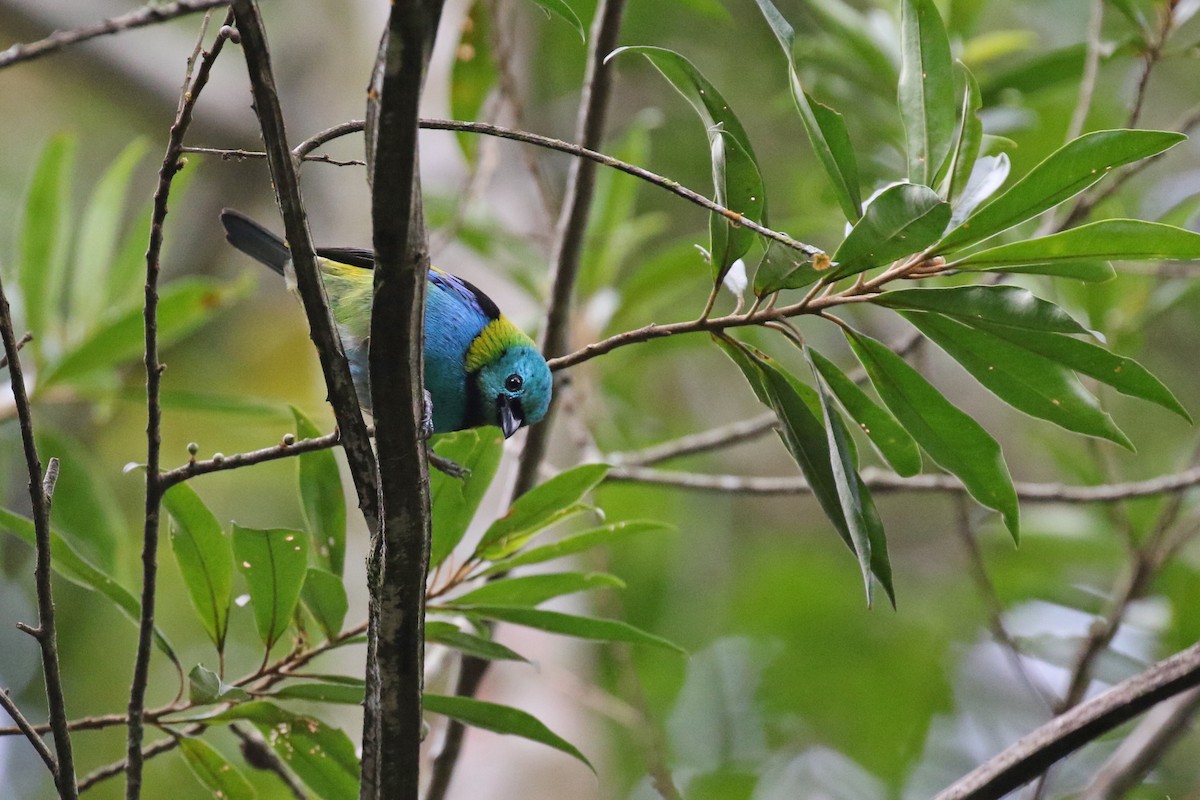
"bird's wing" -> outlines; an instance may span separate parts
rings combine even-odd
[[[444,272],[435,268],[430,268],[428,277],[430,282],[436,287],[446,292],[454,295],[490,319],[496,319],[500,317],[500,310],[493,300],[471,283],[449,273]]]

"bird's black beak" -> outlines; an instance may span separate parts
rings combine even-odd
[[[519,400],[501,394],[497,399],[497,407],[500,426],[505,438],[511,437],[524,423],[523,412]]]

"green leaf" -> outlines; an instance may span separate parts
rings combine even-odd
[[[813,100],[803,88],[793,57],[795,35],[794,30],[770,0],[757,0],[759,8],[776,37],[788,62],[791,94],[812,147],[832,183],[838,200],[847,219],[854,223],[862,216],[858,174],[855,157],[844,120],[839,113]]]
[[[451,600],[454,605],[471,605],[476,604],[522,606],[532,607],[558,596],[605,587],[624,588],[625,584],[619,578],[606,573],[553,573],[503,578],[489,582]]]
[[[958,269],[985,269],[1010,266],[1043,265],[1096,260],[1200,260],[1200,234],[1165,224],[1131,219],[1107,219],[1047,236],[999,246],[966,256],[950,265]]]
[[[857,332],[847,331],[848,340],[884,402],[913,437],[935,462],[959,478],[972,496],[983,505],[1000,512],[1015,541],[1019,536],[1019,502],[998,444],[978,423],[949,402],[914,369],[880,342]]]
[[[1016,274],[1025,274],[1046,275],[1059,278],[1065,278],[1092,283],[1102,283],[1115,278],[1116,272],[1108,261],[1065,261],[1043,264],[994,267],[986,268],[980,271]]]
[[[462,612],[472,616],[501,621],[573,637],[598,641],[618,641],[664,648],[686,654],[683,649],[667,640],[639,629],[621,621],[594,618],[538,609],[491,605],[460,606]]]
[[[501,572],[511,571],[515,567],[544,562],[576,554],[596,547],[627,538],[651,532],[664,532],[674,530],[673,526],[661,522],[645,520],[634,520],[608,524],[594,529],[566,537],[556,542],[523,551],[492,565],[480,574],[485,576]]]
[[[1068,430],[1112,441],[1133,450],[1132,444],[1103,410],[1094,396],[1081,385],[1070,370],[991,334],[938,314],[902,311],[903,316],[956,361],[982,384],[1003,401],[1032,416],[1052,422]]]
[[[463,538],[499,466],[503,453],[503,435],[497,427],[489,426],[460,431],[436,437],[432,448],[438,455],[451,460],[471,471],[465,478],[455,478],[438,471],[430,471],[430,492],[432,512],[432,530],[430,568],[436,567],[450,554]]]
[[[836,276],[840,278],[859,273],[921,251],[940,237],[949,221],[951,213],[951,207],[929,187],[908,183],[899,183],[885,189],[866,207],[864,215],[853,227],[833,256]]]
[[[576,30],[582,41],[586,41],[585,27],[575,12],[564,0],[530,0],[551,15],[557,16],[568,23]]]
[[[899,80],[898,101],[907,141],[908,171],[910,181],[931,187],[934,178],[950,150],[955,124],[954,83],[949,43],[945,27],[933,0],[901,0],[901,68]]]
[[[97,330],[53,366],[42,382],[43,389],[55,383],[70,382],[100,371],[108,372],[121,363],[141,356],[144,351],[144,323],[141,302],[99,326]],[[246,293],[253,280],[243,280],[233,284],[222,284],[207,278],[184,278],[168,284],[161,292],[158,315],[159,346],[166,348],[206,322],[218,309]]]
[[[955,66],[963,84],[963,98],[959,114],[958,127],[950,157],[947,163],[945,189],[943,193],[945,199],[953,205],[955,199],[960,196],[968,183],[979,154],[983,136],[983,126],[978,114],[982,104],[978,83],[968,68],[961,62],[956,62]]]
[[[237,702],[247,700],[251,697],[244,689],[225,683],[218,674],[198,664],[188,673],[189,687],[189,700],[192,704],[203,705],[228,702]]]
[[[253,787],[242,773],[219,752],[206,742],[196,737],[181,736],[177,740],[180,751],[189,767],[199,782],[220,800],[254,800],[257,796]]]
[[[426,641],[441,644],[458,650],[469,655],[488,660],[510,660],[528,662],[525,658],[509,648],[490,639],[486,639],[464,631],[449,623],[426,622]]]
[[[290,683],[269,693],[270,698],[278,700],[296,700],[353,705],[361,705],[364,700],[365,688],[360,685],[350,685],[339,683],[312,682]]]
[[[765,224],[767,215],[765,189],[756,157],[745,129],[725,99],[688,59],[673,51],[658,47],[635,46],[617,48],[607,58],[626,52],[640,53],[688,100],[702,120],[709,138],[717,203],[749,219]],[[747,253],[757,234],[720,215],[714,213],[710,217],[711,253],[715,283],[719,283],[733,263]]]
[[[1187,138],[1180,133],[1140,130],[1105,130],[1086,134],[1068,143],[1045,159],[1013,186],[978,209],[959,226],[947,234],[937,246],[935,253],[953,252],[1002,232],[1053,207],[1093,185],[1114,168],[1152,156],[1170,148]]]
[[[313,543],[313,550],[322,565],[336,576],[343,575],[346,541],[346,506],[341,477],[333,450],[326,449],[302,453],[296,458],[299,489],[305,518]],[[311,420],[293,405],[291,409],[295,422],[297,439],[319,438],[323,434]]]
[[[574,746],[553,732],[535,717],[521,710],[472,698],[424,693],[423,698],[423,708],[428,712],[446,716],[468,725],[497,733],[515,735],[550,746],[579,760],[595,773],[594,768],[585,756]]]
[[[307,536],[301,532],[285,529],[260,530],[244,528],[235,524],[233,528],[233,550],[240,570],[247,580],[258,632],[268,652],[289,627],[307,572]]]
[[[797,252],[771,240],[754,274],[753,290],[756,296],[761,298],[782,290],[803,288],[819,280],[823,273],[814,268],[812,260],[798,255]]]
[[[301,599],[304,605],[312,614],[328,640],[332,640],[341,632],[348,609],[348,600],[343,578],[324,570],[308,567],[301,594]]]
[[[114,579],[93,565],[73,550],[68,541],[56,531],[52,530],[50,536],[52,569],[58,574],[82,587],[96,591],[108,598],[135,626],[140,624],[140,603],[136,597]],[[0,530],[7,530],[31,546],[36,546],[35,526],[31,520],[0,507]],[[182,666],[172,647],[159,628],[155,625],[154,634],[155,645],[168,657],[182,676]]]
[[[104,465],[98,463],[94,453],[64,430],[43,426],[36,431],[37,448],[45,460],[54,455],[60,459],[61,468],[53,499],[53,526],[103,570],[111,572],[115,567],[118,542],[127,537],[128,527]]]
[[[321,800],[357,800],[359,793],[360,765],[352,742],[343,731],[329,726],[314,717],[291,713],[268,701],[252,701],[195,721],[211,725],[247,719],[260,730],[283,761]]]
[[[20,230],[18,282],[21,290],[25,326],[35,335],[32,345],[36,354],[44,352],[43,345],[60,326],[63,308],[62,299],[66,261],[73,228],[71,221],[72,180],[75,170],[77,141],[71,136],[60,134],[50,139],[43,148],[25,197]]]
[[[1036,297],[1029,291],[1020,287],[995,285],[984,285],[943,288],[909,289],[887,292],[872,299],[871,303],[899,310],[926,311],[938,312],[972,324],[977,320],[985,320],[996,324],[1024,329],[1079,334],[1091,333],[1057,305]]]
[[[487,560],[496,560],[516,550],[536,532],[582,509],[580,503],[584,496],[603,480],[609,469],[607,464],[587,464],[566,471],[541,484],[518,498],[503,517],[498,519],[487,529],[475,551],[476,555]]]
[[[103,288],[107,283],[126,209],[127,197],[133,173],[148,149],[148,141],[137,138],[127,146],[106,171],[95,186],[81,221],[76,242],[75,261],[70,283],[69,327],[75,334],[72,338],[77,341],[83,333],[91,330],[105,309],[106,292]]]
[[[188,484],[179,482],[163,495],[163,504],[171,517],[170,542],[191,600],[207,633],[219,652],[223,653],[232,596],[233,549],[218,520]]]
[[[455,52],[449,88],[449,97],[451,117],[458,120],[481,120],[484,103],[497,84],[498,74],[491,50],[490,33],[491,21],[489,7],[482,3],[473,3],[461,25],[459,42]],[[464,132],[457,132],[457,136],[460,147],[469,164],[474,164],[478,150],[480,137]]]
[[[1159,405],[1179,415],[1190,423],[1193,419],[1168,387],[1135,360],[1118,355],[1090,342],[1059,334],[1047,334],[976,321],[975,326],[1021,347],[1095,379],[1126,395],[1146,400]]]
[[[125,308],[142,302],[145,281],[146,259],[153,217],[153,198],[136,212],[113,261],[106,287],[107,307],[116,308]],[[175,174],[171,185],[170,200],[172,204],[180,204],[197,171],[197,167],[185,168]],[[168,236],[163,243],[159,261],[167,264],[173,239]]]
[[[826,386],[875,447],[878,452],[897,473],[906,477],[919,473],[921,468],[921,457],[915,441],[887,410],[878,405],[834,364],[818,352],[810,349],[809,353]]]

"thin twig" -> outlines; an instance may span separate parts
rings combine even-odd
[[[749,419],[738,421],[633,451],[608,453],[603,457],[606,462],[619,467],[649,466],[664,461],[726,447],[755,439],[778,427],[778,416],[773,412],[766,412]]]
[[[0,53],[0,69],[47,55],[71,45],[97,37],[116,33],[166,21],[182,16],[227,5],[229,0],[179,0],[168,3],[152,3],[140,9],[87,26],[53,33],[44,39],[30,43],[15,44]]]
[[[195,48],[189,60],[176,116],[171,127],[154,197],[150,238],[146,255],[144,322],[147,419],[147,447],[142,561],[142,591],[138,643],[130,692],[126,755],[126,800],[137,800],[142,794],[142,767],[143,717],[154,631],[159,523],[162,488],[159,475],[162,412],[159,394],[163,367],[158,358],[158,284],[164,224],[168,211],[168,199],[173,179],[181,167],[183,139],[191,122],[195,105],[210,76],[212,67],[226,40],[235,35],[228,25],[232,18],[228,15],[209,52],[204,52],[194,80],[191,75],[196,58],[201,52],[209,18],[205,17]]]
[[[182,152],[189,153],[220,156],[224,160],[248,160],[262,158],[265,154],[260,151],[251,151],[240,149],[223,149],[200,147],[185,147]],[[323,163],[336,166],[365,166],[365,161],[358,159],[336,159],[326,154],[306,155],[301,159],[310,162]]]
[[[1090,109],[1098,75],[1102,45],[1101,41],[1104,5],[1104,0],[1094,0],[1087,30],[1085,63],[1076,104],[1064,139],[1069,142],[1077,138],[1082,132]]]
[[[296,275],[297,288],[304,306],[312,338],[315,344],[355,488],[359,507],[365,516],[369,530],[377,531],[379,517],[375,459],[359,407],[359,403],[340,340],[330,313],[313,246],[298,178],[296,158],[289,149],[264,30],[257,5],[253,0],[237,0],[233,5],[257,114],[259,119],[271,174]]]
[[[571,163],[562,207],[556,228],[552,258],[552,282],[543,331],[542,351],[549,356],[562,355],[568,348],[574,289],[579,268],[595,186],[595,165],[604,161],[593,158],[589,160],[577,159]],[[612,67],[604,57],[616,47],[626,0],[598,0],[591,25],[584,79],[577,119],[576,136],[581,146],[570,146],[577,155],[588,153],[599,156],[595,149],[602,143],[612,88]],[[549,415],[540,425],[528,430],[509,501],[525,493],[536,484],[554,422],[556,404],[552,401]],[[431,781],[425,800],[444,800],[461,752],[466,727],[458,720],[451,720],[446,731],[442,751],[434,758]],[[471,697],[476,694],[490,666],[486,659],[464,657],[455,689],[455,695]],[[494,125],[489,132],[500,135]],[[422,121],[422,127],[437,127]]]
[[[1187,649],[1122,682],[1111,689],[1059,716],[1032,732],[937,795],[935,800],[996,800],[1040,775],[1052,764],[1158,703],[1200,685],[1200,644]]]
[[[1117,502],[1132,498],[1174,494],[1200,485],[1200,466],[1142,481],[1091,486],[1072,486],[1056,483],[1013,482],[1018,496],[1024,502],[1083,504]],[[607,480],[646,483],[672,486],[700,491],[772,495],[809,494],[811,490],[807,483],[800,477],[759,477],[681,472],[633,466],[620,466],[608,471]],[[955,477],[940,473],[920,475],[908,478],[869,467],[862,471],[862,476],[868,487],[875,493],[912,492],[963,493],[967,490]]]
[[[32,334],[27,332],[16,342],[15,347],[17,352],[18,352],[33,339]],[[0,355],[0,369],[5,369],[8,365],[8,358],[7,354]]]
[[[703,208],[716,213],[735,223],[792,249],[802,252],[811,257],[825,254],[820,248],[803,243],[782,232],[774,230],[716,203],[705,196],[674,181],[645,169],[589,148],[554,138],[486,123],[435,119],[421,119],[420,126],[424,129],[474,133],[512,140],[561,152],[624,172],[668,191]],[[341,135],[361,131],[365,123],[361,121],[350,121],[339,127]],[[207,151],[213,154],[235,153],[244,158],[260,158],[266,155],[248,151],[228,151],[212,148]]]
[[[21,628],[33,634],[40,647],[48,708],[57,757],[57,768],[51,770],[60,799],[73,800],[78,796],[72,748],[68,724],[58,651],[51,569],[51,540],[50,515],[54,485],[58,472],[58,460],[52,457],[44,475],[36,447],[32,414],[19,355],[18,341],[14,332],[9,303],[0,283],[0,336],[10,375],[13,400],[17,412],[28,477],[28,487],[35,530],[35,580],[39,619],[37,629]]]
[[[58,776],[58,766],[55,757],[35,728],[22,713],[11,696],[8,689],[0,689],[0,704],[16,725],[15,730],[25,736],[44,763],[52,776]]]
[[[254,451],[200,461],[192,460],[181,466],[161,474],[160,483],[164,490],[195,476],[239,468],[275,460],[297,456],[306,453],[331,448],[340,444],[340,434],[336,431],[327,435],[296,441],[290,444],[284,442]]]

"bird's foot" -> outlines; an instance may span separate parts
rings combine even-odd
[[[454,478],[460,479],[464,479],[471,474],[471,470],[450,459],[444,458],[433,451],[432,448],[427,448],[428,457],[430,465],[442,472]]]
[[[424,400],[423,405],[423,413],[421,427],[421,434],[423,439],[428,440],[433,436],[434,432],[433,411],[433,407],[431,395],[429,391],[425,388],[423,396]],[[433,455],[431,450],[431,457]]]

